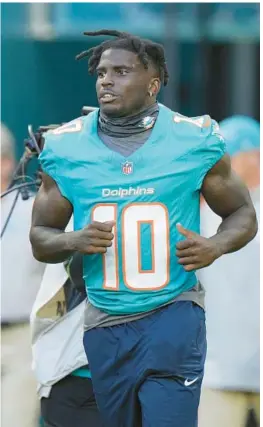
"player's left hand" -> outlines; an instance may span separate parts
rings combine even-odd
[[[185,229],[179,222],[176,226],[179,233],[185,237],[186,239],[177,243],[176,248],[176,255],[178,258],[178,263],[182,265],[184,269],[188,272],[194,270],[203,268],[208,266],[214,262],[221,254],[217,246],[213,240],[209,238],[202,237],[197,233],[187,229]]]

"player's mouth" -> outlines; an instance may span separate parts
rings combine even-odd
[[[117,98],[117,96],[112,93],[103,93],[100,97],[100,102],[105,103],[109,103],[115,101]]]

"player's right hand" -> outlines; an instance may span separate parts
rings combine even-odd
[[[102,222],[94,221],[85,227],[81,230],[74,232],[73,237],[74,242],[73,243],[74,250],[83,254],[102,254],[106,253],[108,247],[112,246],[112,242],[114,237],[112,230],[115,224],[115,221]]]

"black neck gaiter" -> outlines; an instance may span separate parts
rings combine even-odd
[[[111,118],[103,115],[100,110],[99,119],[99,127],[102,132],[110,137],[123,138],[141,133],[152,128],[154,125],[158,115],[159,109],[158,103],[157,102],[135,115],[127,117],[117,118]]]

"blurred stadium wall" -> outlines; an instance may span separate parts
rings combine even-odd
[[[27,124],[31,122],[35,126],[67,121],[78,115],[83,105],[96,105],[94,79],[87,74],[87,61],[78,62],[74,60],[75,55],[102,40],[82,36],[83,31],[104,28],[114,28],[127,31],[162,42],[166,49],[171,78],[168,89],[161,93],[160,101],[186,115],[198,115],[207,112],[219,121],[232,114],[243,114],[259,119],[259,3],[48,3],[1,3],[2,68],[2,114],[1,119],[13,132],[17,141],[17,156],[23,151],[23,139],[27,133]]]

